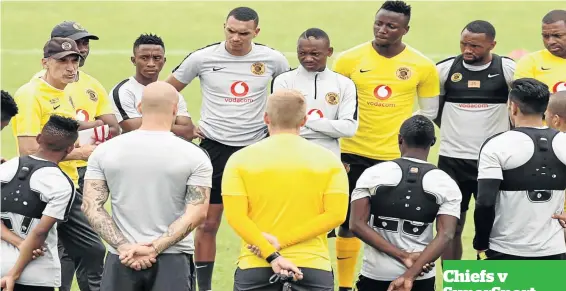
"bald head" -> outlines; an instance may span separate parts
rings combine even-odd
[[[282,89],[274,92],[268,97],[266,111],[266,123],[271,126],[271,128],[279,130],[296,130],[303,126],[306,121],[306,102],[304,97],[298,90],[292,90]]]
[[[178,93],[173,86],[166,82],[160,81],[156,81],[146,86],[143,91],[142,95],[142,99],[140,103],[140,108],[143,115],[151,114],[166,115],[176,114],[178,100]]]
[[[566,131],[566,91],[561,91],[551,95],[549,101],[545,115],[548,126],[553,127],[557,129],[562,131]]]

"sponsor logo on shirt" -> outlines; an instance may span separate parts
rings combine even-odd
[[[392,96],[392,90],[389,86],[385,85],[379,85],[374,89],[373,93],[374,97],[375,97],[380,101],[384,101],[388,99]],[[372,101],[368,101],[367,104],[371,106],[382,107],[394,107],[397,105],[393,103],[388,103]]]
[[[553,86],[553,93],[559,92],[562,91],[566,91],[566,82],[562,81],[558,82]]]
[[[236,98],[224,98],[225,102],[232,103],[250,103],[254,101],[253,99],[249,98],[245,98],[245,97],[249,92],[249,86],[246,82],[242,81],[235,81],[230,87],[230,93]]]
[[[309,120],[316,120],[324,117],[323,112],[321,110],[317,109],[312,109],[310,110],[309,110],[307,115]]]
[[[490,106],[487,104],[468,104],[460,103],[462,104],[458,104],[458,107],[463,108],[487,108]]]
[[[89,113],[85,110],[81,109],[77,109],[75,119],[79,121],[89,121]]]

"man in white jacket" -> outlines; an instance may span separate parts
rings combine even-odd
[[[326,63],[333,52],[328,35],[323,30],[316,28],[310,28],[300,35],[297,46],[298,59],[300,63],[299,67],[279,75],[273,79],[272,92],[281,89],[294,89],[299,91],[304,95],[307,105],[308,121],[301,129],[300,135],[332,151],[340,158],[339,137],[352,137],[356,132],[358,125],[358,109],[356,87],[352,80],[327,68]]]

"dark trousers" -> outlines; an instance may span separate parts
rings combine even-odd
[[[537,257],[524,257],[511,255],[499,252],[489,249],[485,251],[486,259],[487,260],[563,260],[564,258],[564,254],[560,254],[547,256]]]
[[[194,271],[195,270],[192,255],[186,254],[162,254],[158,256],[156,263],[152,267],[145,270],[137,271],[126,266],[121,263],[119,258],[116,254],[109,253],[106,258],[106,262],[104,268],[101,290],[110,291],[196,291],[196,278]]]
[[[356,289],[359,291],[387,291],[392,281],[380,281],[371,279],[360,275],[358,280],[356,283]],[[421,280],[415,280],[412,287],[411,291],[435,291],[435,277]]]
[[[102,278],[104,259],[106,252],[105,247],[97,233],[93,230],[81,209],[82,200],[83,179],[86,168],[79,168],[79,174],[80,178],[79,182],[80,188],[76,192],[75,198],[70,211],[68,221],[58,224],[58,247],[61,263],[62,279],[60,291],[70,291],[74,275],[76,270],[77,282],[81,291],[99,291]]]
[[[309,268],[301,268],[304,276],[302,280],[295,282],[290,282],[290,289],[284,289],[284,283],[280,282],[270,283],[270,277],[274,274],[272,268],[263,268],[237,269],[234,276],[234,284],[233,291],[279,291],[283,290],[300,291],[334,291],[334,277],[332,272]]]

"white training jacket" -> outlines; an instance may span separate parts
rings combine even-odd
[[[305,126],[301,128],[300,135],[305,138],[314,142],[330,150],[340,157],[340,151],[339,138],[344,137],[351,137],[356,133],[358,126],[358,100],[356,87],[352,80],[327,68],[323,71],[319,72],[310,72],[301,66],[290,71],[278,75],[272,82],[272,93],[279,89],[294,89],[300,91],[304,96],[307,102],[307,108],[308,120]]]

